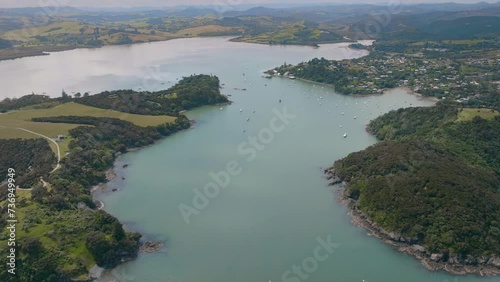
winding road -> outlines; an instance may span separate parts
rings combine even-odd
[[[25,131],[42,137],[45,138],[51,142],[56,145],[57,151],[57,159],[58,159],[56,167],[49,173],[52,173],[58,170],[60,167],[61,156],[59,144],[51,138],[49,137],[33,131],[22,128],[17,127],[14,129],[17,129]]]
[[[51,138],[47,136],[30,130],[18,127],[12,127],[0,126],[0,127],[4,128],[8,128],[22,130],[27,132],[33,134],[40,136],[48,140],[54,144],[56,144],[55,145],[57,149],[57,163],[56,167],[49,173],[52,173],[56,171],[60,168],[61,154],[60,148],[58,143]]]

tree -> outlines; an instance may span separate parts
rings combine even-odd
[[[36,255],[40,253],[44,249],[42,244],[39,239],[40,238],[35,238],[29,237],[31,238],[27,238],[23,243],[21,248],[22,252],[23,252],[30,255]]]
[[[64,99],[70,98],[69,97],[69,96],[65,91],[63,88],[61,97]]]
[[[92,231],[87,236],[85,245],[94,258],[98,266],[107,266],[109,262],[108,263],[109,257],[109,252],[112,246],[106,238],[104,233],[99,231]]]
[[[117,220],[116,220],[113,225],[113,237],[116,241],[120,241],[125,238],[126,235],[121,223]]]
[[[56,210],[61,210],[68,209],[69,207],[69,205],[64,197],[59,194],[58,194],[50,196],[47,200],[47,204],[48,203],[50,207]]]
[[[40,182],[39,184],[32,188],[31,199],[36,202],[42,202],[43,198],[47,196],[48,194],[46,186],[45,188]]]
[[[80,92],[77,93],[73,96],[76,98],[80,98],[82,96]]]

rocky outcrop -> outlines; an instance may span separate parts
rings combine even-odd
[[[337,175],[333,169],[325,169],[324,172],[326,175],[326,179],[329,180],[329,184],[327,185],[331,186],[342,183],[343,181],[343,180],[338,174]]]
[[[117,176],[117,175],[114,169],[112,168],[111,168],[107,170],[105,176],[106,174],[106,180],[109,181],[110,181],[116,178]]]
[[[140,246],[140,251],[144,253],[153,253],[158,252],[162,249],[165,244],[163,242],[147,241]]]

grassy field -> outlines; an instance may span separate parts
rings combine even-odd
[[[22,128],[33,131],[51,138],[55,138],[59,135],[64,135],[68,136],[70,130],[81,125],[58,123],[52,123],[32,122],[31,118],[38,117],[69,116],[69,115],[80,116],[87,116],[116,118],[128,121],[140,126],[154,126],[175,121],[175,117],[165,116],[152,116],[131,114],[110,110],[101,109],[87,106],[72,102],[47,109],[25,109],[4,114],[0,114],[0,138],[6,139],[21,138],[40,138],[42,137],[15,128]],[[60,148],[63,156],[68,152],[68,145],[71,140],[67,139],[59,143]],[[55,144],[50,143],[51,148],[56,152]]]
[[[459,112],[457,120],[459,122],[472,120],[475,116],[478,116],[484,119],[492,120],[494,117],[500,115],[500,112],[499,112],[495,110],[488,109],[484,109],[464,108]]]
[[[105,117],[116,118],[128,121],[140,126],[154,126],[174,121],[176,117],[164,116],[154,116],[131,114],[116,111],[97,108],[84,105],[72,102],[71,102],[47,109],[29,109],[18,111],[14,111],[4,115],[12,119],[21,120],[30,120],[35,117],[71,116],[69,115],[80,116],[84,116]]]
[[[0,127],[0,139],[15,139],[17,138],[28,139],[43,138],[39,136],[16,128]],[[61,134],[67,135],[69,129],[63,130],[61,127],[57,128],[53,128],[53,124],[49,124],[49,126],[47,129],[43,124],[44,130],[39,130],[36,125],[41,125],[41,123],[27,122],[23,124],[24,128],[37,132],[36,130],[49,132],[55,130],[57,130],[65,133],[59,133]],[[69,150],[68,146],[71,139],[66,139],[58,143],[61,151],[63,157]],[[50,142],[49,141],[49,145],[55,154],[57,154],[57,149],[54,143]],[[72,128],[76,127],[76,125],[66,125]],[[0,123],[3,121],[0,115]],[[40,134],[47,135],[42,133]]]
[[[469,45],[478,44],[486,42],[488,42],[488,40],[482,39],[472,39],[470,40],[443,40],[442,43],[446,44],[461,45]],[[422,46],[426,44],[427,43],[434,44],[438,44],[441,42],[434,41],[420,41],[412,43],[411,42],[410,46]]]
[[[236,30],[234,29],[229,27],[225,27],[217,25],[208,25],[204,26],[201,26],[184,29],[172,34],[179,37],[188,36],[199,36],[205,34],[217,33],[230,32]]]

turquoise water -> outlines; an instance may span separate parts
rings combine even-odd
[[[262,71],[285,62],[294,63],[322,56],[332,59],[359,57],[365,52],[346,50],[345,44],[329,45],[320,48],[267,46],[229,42],[223,38],[178,40],[148,44],[67,51],[47,56],[0,63],[0,73],[5,68],[17,69],[25,66],[29,83],[14,86],[15,76],[0,78],[12,93],[21,93],[31,88],[57,96],[63,87],[67,92],[127,88],[154,90],[169,87],[179,77],[193,73],[210,73],[218,76],[224,84],[223,93],[231,95],[232,106],[206,107],[188,113],[189,118],[196,121],[194,128],[177,134],[149,147],[120,157],[116,165],[119,176],[108,184],[108,189],[117,188],[118,192],[104,192],[97,197],[105,203],[105,209],[125,223],[129,229],[140,231],[146,239],[163,241],[167,244],[158,254],[140,254],[138,259],[124,264],[107,274],[107,278],[122,281],[242,282],[297,281],[325,282],[329,281],[410,282],[433,281],[500,281],[494,278],[456,277],[444,273],[428,271],[413,257],[398,252],[350,223],[346,207],[338,203],[334,187],[328,187],[322,171],[336,160],[374,144],[376,140],[364,130],[369,120],[392,109],[411,106],[429,106],[434,103],[397,89],[380,96],[350,97],[337,94],[330,87],[294,80],[262,77]],[[233,172],[228,181],[217,185],[210,172],[225,176],[228,171]],[[194,196],[208,184],[210,197],[204,200]],[[68,72],[53,74],[53,70],[63,63],[70,66]],[[284,121],[275,112],[288,112],[289,118]],[[181,213],[179,206],[192,212],[188,218]],[[44,73],[45,80],[35,78],[35,73]],[[328,240],[332,243],[331,248],[323,247]],[[242,91],[233,88],[247,88]],[[131,166],[123,169],[125,163]]]

